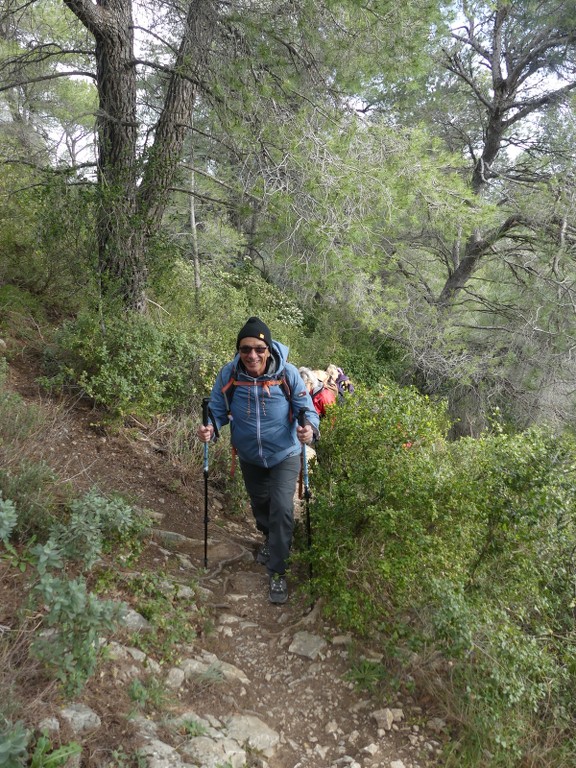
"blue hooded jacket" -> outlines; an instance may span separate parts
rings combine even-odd
[[[296,435],[298,414],[303,407],[306,411],[306,419],[318,435],[319,419],[307,389],[296,367],[287,361],[289,348],[273,339],[268,369],[262,376],[255,378],[246,373],[240,363],[239,354],[221,369],[211,392],[209,406],[214,421],[218,429],[230,423],[232,444],[241,460],[251,464],[267,467],[275,466],[288,457],[300,453],[303,448]],[[234,395],[231,399],[229,416],[227,399],[222,390],[229,382],[232,377],[241,382],[240,386],[234,386]],[[283,378],[287,385],[286,389],[278,383],[267,386],[268,382],[277,382]]]

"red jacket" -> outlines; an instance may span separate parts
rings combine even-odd
[[[323,386],[311,393],[312,401],[316,410],[320,417],[324,417],[326,414],[326,406],[336,402],[336,394],[331,390]]]

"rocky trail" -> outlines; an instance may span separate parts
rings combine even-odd
[[[289,579],[290,599],[283,607],[269,604],[266,570],[254,560],[259,540],[249,515],[229,513],[220,494],[209,489],[208,569],[204,568],[204,483],[201,465],[183,473],[172,464],[150,431],[136,430],[110,435],[95,427],[95,413],[83,402],[55,404],[41,394],[25,364],[17,362],[10,367],[9,383],[22,397],[46,410],[46,425],[37,441],[37,456],[45,459],[64,479],[83,491],[96,486],[106,493],[114,491],[153,513],[155,529],[138,568],[157,573],[178,586],[178,600],[198,615],[196,639],[174,650],[169,660],[146,654],[132,645],[126,632],[112,641],[98,674],[74,702],[63,702],[55,695],[31,701],[30,719],[64,741],[71,737],[83,745],[77,765],[158,768],[197,766],[204,768],[337,768],[430,768],[438,763],[446,725],[427,707],[404,691],[382,694],[383,688],[361,689],[353,669],[382,661],[379,652],[340,632],[323,619],[321,605],[310,606],[304,592],[298,589],[308,576],[296,570]],[[162,690],[162,703],[137,709],[128,693],[136,680],[147,686],[152,678]],[[136,610],[125,614],[127,629],[147,633],[148,623]]]

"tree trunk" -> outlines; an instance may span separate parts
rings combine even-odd
[[[142,312],[146,309],[146,292],[148,279],[147,250],[151,237],[159,228],[182,151],[184,138],[191,122],[196,84],[200,81],[202,68],[206,61],[216,23],[212,0],[191,0],[181,42],[168,82],[165,100],[155,131],[155,140],[145,160],[138,157],[137,148],[138,128],[136,106],[137,90],[132,17],[132,0],[101,0],[98,6],[88,0],[63,0],[95,38],[96,69],[99,100],[98,125],[98,178],[100,193],[97,227],[100,277],[103,291],[108,295],[118,295],[126,308]]]

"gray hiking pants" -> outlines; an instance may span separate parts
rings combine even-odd
[[[240,461],[241,469],[246,489],[249,495],[257,529],[269,539],[270,559],[267,566],[270,573],[284,574],[292,540],[294,524],[294,497],[301,464],[300,454],[288,458],[270,469]]]

